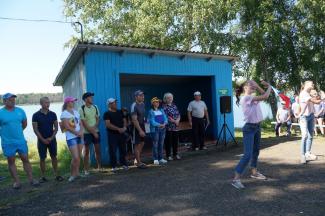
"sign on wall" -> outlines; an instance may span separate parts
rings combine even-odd
[[[223,96],[224,95],[228,95],[228,89],[219,89],[218,91],[219,95]]]

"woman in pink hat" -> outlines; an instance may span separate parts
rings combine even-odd
[[[65,132],[67,144],[70,151],[72,157],[71,164],[71,175],[68,182],[73,182],[79,175],[80,160],[84,143],[83,142],[83,128],[80,122],[80,117],[79,112],[74,109],[74,104],[77,99],[69,96],[64,99],[64,103],[62,109],[62,113],[60,118],[62,122],[61,123],[61,128],[63,132]]]

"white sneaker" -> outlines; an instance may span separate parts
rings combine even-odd
[[[154,160],[154,165],[159,165],[159,161],[158,160]]]
[[[163,159],[162,158],[159,162],[159,164],[167,164],[167,161]]]
[[[306,158],[304,154],[303,156],[302,154],[300,163],[302,164],[306,164]]]
[[[68,182],[72,182],[76,180],[76,177],[72,176],[70,176],[68,180]]]
[[[176,155],[176,159],[179,160],[181,160],[181,156],[180,155]]]
[[[317,156],[309,152],[308,151],[305,155],[306,160],[313,161],[313,160],[317,160]]]
[[[251,175],[251,179],[252,178],[260,180],[266,180],[267,179],[266,176],[265,176],[259,172],[255,172],[257,173]]]
[[[111,170],[112,172],[116,172],[117,170],[117,168],[112,168]]]
[[[232,186],[233,186],[238,189],[244,189],[245,187],[241,182],[241,180],[239,179],[235,179],[237,180],[232,180],[232,184],[231,182]]]
[[[84,171],[84,176],[89,176],[90,174],[90,172],[88,171]]]
[[[173,161],[173,157],[169,156],[168,159],[168,161]]]

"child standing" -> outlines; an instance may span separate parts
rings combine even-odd
[[[257,165],[259,153],[261,134],[260,122],[263,120],[263,116],[259,102],[265,100],[269,97],[271,91],[271,87],[267,82],[262,81],[262,83],[267,89],[266,93],[254,80],[249,80],[244,83],[236,89],[237,105],[241,104],[244,117],[245,124],[243,128],[242,127],[243,134],[244,154],[235,169],[235,175],[232,184],[235,188],[240,189],[245,188],[240,179],[241,176],[249,162],[251,162],[251,178],[263,180],[267,178],[257,170]],[[253,96],[257,89],[261,96]],[[239,98],[242,93],[244,93],[244,95],[241,99]]]

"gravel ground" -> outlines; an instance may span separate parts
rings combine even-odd
[[[182,216],[207,215],[252,215],[256,216],[269,215],[325,215],[325,138],[316,138],[314,142],[313,151],[319,156],[319,160],[303,165],[299,165],[299,140],[294,138],[288,140],[284,138],[271,138],[262,140],[262,149],[260,155],[259,169],[270,178],[266,181],[250,180],[248,171],[242,179],[247,188],[243,190],[237,190],[230,185],[234,167],[239,160],[242,149],[241,145],[236,148],[231,148],[224,152],[216,151],[214,146],[205,151],[184,153],[182,161],[172,161],[166,166],[151,166],[145,170],[131,169],[127,171],[120,171],[115,174],[108,173],[94,174],[89,177],[81,179],[73,183],[59,183],[50,182],[37,189],[31,189],[29,185],[24,185],[23,189],[17,192],[10,189],[0,191],[0,215],[117,215],[121,216],[128,215]]]

